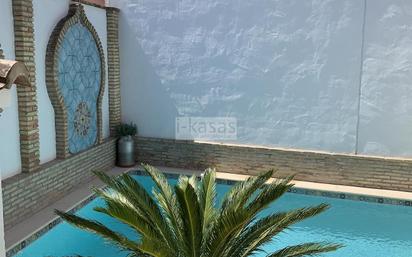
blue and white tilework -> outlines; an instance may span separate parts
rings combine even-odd
[[[64,101],[65,107],[67,112],[69,152],[73,154],[87,149],[96,143],[98,131],[97,116],[97,102],[100,90],[101,82],[101,61],[98,48],[96,42],[91,33],[85,26],[80,23],[76,23],[67,30],[63,38],[60,49],[58,51],[58,81],[60,91]]]

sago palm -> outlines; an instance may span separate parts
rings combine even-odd
[[[100,172],[94,173],[108,186],[104,189],[94,189],[95,193],[104,200],[105,206],[93,208],[95,211],[105,214],[127,225],[139,235],[137,240],[130,239],[118,232],[112,230],[97,221],[85,219],[72,214],[55,211],[58,215],[71,224],[99,235],[135,257],[248,257],[263,251],[262,247],[271,242],[274,237],[290,226],[305,219],[316,215],[328,209],[328,205],[322,204],[314,207],[304,208],[262,216],[258,214],[281,196],[292,187],[291,178],[279,180],[267,183],[273,174],[272,170],[238,183],[229,190],[219,204],[216,203],[216,173],[210,169],[206,170],[201,178],[181,176],[175,186],[169,184],[165,176],[152,166],[143,165],[145,170],[156,184],[151,195],[134,179],[130,175],[124,174],[117,177],[110,177]],[[266,257],[288,257],[311,256],[335,250],[341,245],[324,243],[306,243],[284,248],[267,254]]]

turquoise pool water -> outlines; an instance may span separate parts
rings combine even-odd
[[[333,205],[330,210],[314,218],[298,224],[275,240],[272,244],[267,246],[266,250],[277,249],[283,246],[313,241],[327,241],[344,244],[346,247],[335,252],[322,255],[329,257],[412,257],[412,208],[408,207],[377,204],[295,194],[290,193],[285,195],[267,211],[278,211],[313,205],[325,202]],[[78,254],[83,256],[104,257],[126,257],[125,253],[119,251],[96,236],[80,230],[65,223],[61,223],[30,245],[17,254],[18,257],[53,257],[72,256]],[[97,219],[110,227],[133,237],[133,233],[123,225],[105,216],[92,211],[93,207],[103,204],[100,199],[96,199],[77,212],[78,214],[85,217]],[[149,190],[153,185],[148,177],[138,176],[136,177]],[[217,189],[220,197],[228,190],[229,186],[220,184]],[[256,255],[256,257],[264,257],[264,253]]]

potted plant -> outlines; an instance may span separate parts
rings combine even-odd
[[[117,144],[117,165],[123,167],[129,167],[135,165],[135,149],[133,136],[137,135],[137,126],[133,123],[125,124],[127,123],[121,123],[116,130],[119,138]]]

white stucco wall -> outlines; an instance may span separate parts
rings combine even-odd
[[[17,97],[16,87],[12,87],[10,91],[10,107],[4,108],[4,112],[0,114],[0,168],[3,172],[2,177],[19,173],[21,165],[20,156],[20,151],[18,118]],[[14,50],[14,38],[13,21],[11,0],[0,0],[0,7],[1,12],[0,19],[0,29],[1,35],[0,40],[1,48],[3,49],[5,57],[11,59],[15,59]]]
[[[238,118],[238,143],[300,148],[338,152],[393,156],[412,156],[412,100],[412,88],[408,83],[412,78],[411,66],[412,50],[412,2],[405,0],[331,0],[327,1],[309,0],[257,0],[247,1],[239,0],[183,1],[120,0],[109,2],[122,10],[120,27],[123,120],[137,122],[141,136],[173,138],[175,133],[175,116],[195,116],[214,117],[229,116]]]
[[[42,164],[56,158],[55,134],[54,111],[47,93],[47,89],[45,79],[45,60],[47,45],[51,34],[54,28],[60,19],[66,16],[70,1],[68,0],[33,0],[34,9],[35,41],[35,55],[38,109],[39,126],[40,134],[40,158]],[[3,179],[11,176],[20,172],[21,166],[19,147],[18,121],[17,97],[14,87],[13,92],[13,103],[0,118],[0,168],[2,172]],[[106,67],[106,72],[105,91],[102,108],[103,110],[103,134],[105,138],[109,136],[108,82],[107,81],[107,44],[106,15],[105,10],[89,6],[85,6],[86,15],[94,26],[101,40],[105,55]],[[1,0],[1,6],[2,14],[0,17],[0,31],[10,35],[1,37],[0,42],[7,58],[14,58],[13,18],[11,11],[11,0]]]
[[[6,257],[5,241],[5,237],[3,212],[3,204],[2,187],[2,183],[0,180],[0,257]],[[0,175],[1,173],[1,168],[0,170]]]
[[[11,173],[18,173],[20,169],[20,163],[18,123],[18,117],[17,108],[13,108],[17,103],[17,94],[16,89],[14,86],[9,93],[10,107],[5,108],[0,102],[0,108],[4,108],[4,112],[0,114],[0,257],[6,257],[5,246],[4,228],[3,217],[3,204],[1,180],[3,176],[2,169],[6,169]],[[1,12],[0,19],[0,31],[2,36],[0,38],[0,47],[4,52],[6,58],[14,59],[14,42],[13,23],[11,1],[0,1],[0,8]]]
[[[352,151],[356,142],[357,89],[359,84],[362,11],[362,2],[357,0],[345,1],[340,0],[328,1],[228,1],[224,0],[204,1],[146,1],[124,0],[119,5],[123,12],[121,22],[122,98],[124,119],[136,121],[143,136],[174,137],[174,117],[179,116],[230,116],[238,118],[238,143],[269,145],[348,152]]]
[[[405,0],[332,0],[328,1],[272,0],[235,1],[215,0],[206,1],[118,0],[110,3],[122,9],[120,23],[122,103],[123,120],[137,122],[141,136],[174,138],[175,118],[179,116],[229,116],[238,118],[238,143],[300,148],[388,156],[412,156],[412,102],[411,71],[412,47],[412,2]],[[40,155],[42,163],[55,159],[54,114],[45,86],[44,61],[48,39],[55,25],[67,12],[69,0],[34,0],[37,79],[39,110],[40,142]],[[12,88],[12,107],[7,108],[0,118],[0,166],[4,178],[20,172],[17,100],[15,88]],[[11,0],[2,0],[1,4],[0,29],[2,35],[0,42],[7,58],[14,58]],[[105,11],[86,5],[86,12],[99,34],[107,57]],[[103,107],[104,136],[108,136],[108,94],[107,79]]]
[[[361,153],[368,154],[403,156],[412,156],[412,1],[404,0],[391,1],[385,0],[369,0],[367,7],[364,58],[363,65],[360,130],[359,131],[359,149]]]

